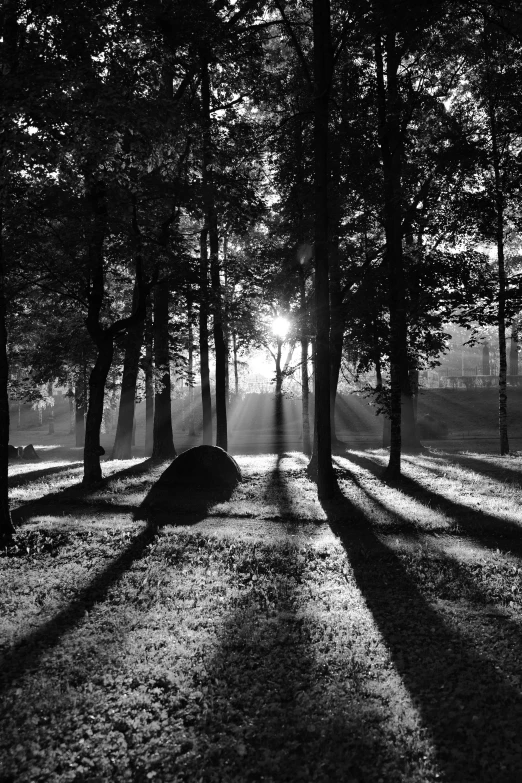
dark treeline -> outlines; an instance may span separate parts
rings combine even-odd
[[[238,365],[250,350],[270,343],[270,318],[288,317],[291,344],[300,344],[299,376],[303,387],[303,445],[322,499],[337,492],[330,451],[336,439],[333,411],[341,367],[348,356],[357,373],[374,371],[377,383],[368,390],[390,423],[390,456],[385,478],[400,477],[402,452],[422,449],[415,416],[419,371],[434,364],[448,342],[445,323],[497,330],[499,353],[499,452],[508,454],[506,333],[518,339],[522,256],[519,248],[522,130],[522,14],[519,2],[419,2],[415,0],[205,0],[98,1],[78,5],[70,0],[5,0],[1,8],[0,265],[0,519],[3,538],[12,534],[7,493],[9,394],[35,400],[43,384],[66,384],[75,400],[77,444],[84,445],[84,484],[101,482],[100,432],[107,390],[121,374],[121,391],[114,457],[130,458],[136,396],[141,394],[147,402],[147,445],[156,460],[175,457],[170,409],[172,365],[187,385],[201,387],[202,442],[211,444],[214,394],[217,445],[228,448],[227,404],[238,387]],[[286,372],[279,338],[273,344],[277,398]],[[308,383],[314,373],[314,437],[311,443],[308,415]],[[210,366],[215,363],[215,388],[211,389]]]

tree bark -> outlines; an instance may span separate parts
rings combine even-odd
[[[510,375],[514,376],[518,376],[518,332],[516,327],[512,324],[511,331],[510,356]]]
[[[307,331],[308,320],[307,314],[305,275],[303,265],[299,265],[299,274],[300,307],[301,319],[300,329],[301,361],[302,410],[302,440],[303,452],[308,455],[311,455],[312,449],[310,428],[309,405],[310,400],[309,389],[308,354],[309,343]]]
[[[188,341],[188,401],[189,405],[188,422],[188,434],[195,437],[194,395],[194,345],[193,322],[193,305],[192,292],[189,285],[187,296]]]
[[[228,449],[226,378],[227,368],[227,355],[223,324],[223,307],[219,265],[219,242],[213,176],[213,145],[211,129],[210,80],[207,56],[201,54],[201,97],[203,117],[203,164],[202,169],[203,191],[210,249],[210,270],[212,293],[212,308],[216,371],[215,387],[216,391],[216,445],[226,450]]]
[[[8,494],[8,452],[10,420],[9,415],[8,382],[9,370],[7,352],[6,299],[6,290],[5,283],[6,275],[3,238],[3,213],[2,204],[0,201],[0,544],[4,546],[10,542],[14,533],[14,528],[10,513]]]
[[[387,29],[384,35],[386,58],[386,85],[384,78],[384,62],[381,35],[377,34],[375,42],[380,145],[384,179],[384,211],[389,300],[390,362],[390,416],[391,422],[389,462],[385,472],[387,478],[394,479],[401,475],[401,450],[418,451],[421,447],[416,430],[408,363],[408,340],[405,295],[405,280],[402,243],[402,161],[403,147],[400,100],[398,85],[398,71],[400,60],[397,48],[395,31]]]
[[[115,335],[142,317],[145,308],[146,290],[143,279],[141,261],[138,257],[136,261],[136,283],[139,293],[137,306],[130,317],[121,319],[106,327],[99,322],[102,309],[104,296],[104,260],[103,251],[107,220],[106,190],[104,182],[92,177],[92,173],[89,169],[85,174],[86,190],[86,198],[89,220],[87,245],[89,276],[88,310],[86,321],[87,329],[98,350],[97,357],[89,379],[89,401],[85,426],[84,467],[83,484],[88,485],[97,485],[102,479],[100,460],[102,451],[100,444],[100,430],[102,422],[106,380],[112,364]]]
[[[496,230],[498,289],[497,316],[499,356],[499,375],[498,379],[499,397],[499,435],[500,455],[509,454],[508,424],[507,419],[507,360],[506,337],[506,288],[504,242],[504,196],[502,186],[501,166],[496,113],[491,88],[488,101],[495,192]]]
[[[112,454],[112,459],[130,459],[132,455],[132,440],[135,421],[135,398],[140,356],[144,333],[144,317],[128,327],[125,338],[123,370],[116,433]]]
[[[311,471],[315,472],[319,499],[330,499],[338,489],[333,469],[331,455],[330,405],[330,311],[329,292],[328,201],[329,162],[328,157],[329,129],[329,94],[333,64],[330,22],[330,0],[313,0],[314,80],[314,174],[315,208],[314,235],[316,348],[315,365],[315,435],[317,444],[316,465],[311,461]]]
[[[156,286],[154,292],[154,325],[153,329],[154,341],[154,363],[157,372],[161,372],[160,380],[162,385],[161,390],[155,394],[153,443],[152,458],[156,460],[166,460],[173,459],[177,454],[174,446],[171,409],[171,389],[169,339],[169,280],[163,279]]]
[[[200,362],[202,417],[202,440],[204,445],[212,445],[212,408],[210,384],[209,357],[208,318],[208,260],[207,237],[208,232],[205,227],[200,233],[200,261],[199,272],[200,294],[199,327]]]
[[[51,435],[55,433],[54,420],[54,409],[53,405],[54,401],[53,390],[53,383],[51,380],[48,384],[48,391],[47,391],[50,401],[48,413],[48,434]]]
[[[145,377],[145,451],[147,455],[151,455],[153,447],[154,405],[153,357],[153,338],[152,315],[151,308],[148,308],[148,313],[146,318],[145,335],[145,356],[143,365]]]

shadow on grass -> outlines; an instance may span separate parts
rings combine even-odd
[[[277,499],[282,529],[288,532],[288,542],[269,552],[270,542],[263,548],[262,571],[235,599],[219,635],[219,647],[205,667],[208,703],[213,706],[194,727],[199,739],[198,756],[190,761],[184,771],[190,779],[262,781],[314,781],[379,779],[381,770],[391,764],[400,766],[400,751],[384,738],[379,726],[379,710],[375,703],[369,704],[363,689],[360,694],[357,685],[347,684],[341,703],[328,667],[316,656],[317,644],[325,643],[315,617],[304,614],[300,584],[305,579],[306,561],[295,546],[298,525],[283,521],[292,510],[292,498],[282,465],[282,453],[270,475],[267,493],[269,500]],[[247,564],[252,574],[258,567],[255,560]]]
[[[77,468],[83,465],[83,462],[72,462],[62,466],[39,469],[10,476],[8,482],[9,488],[14,488],[22,486],[36,480],[49,476],[67,472],[72,469]]]
[[[438,765],[447,779],[454,781],[512,781],[522,779],[522,763],[517,738],[522,730],[522,696],[497,669],[494,662],[484,658],[469,648],[469,642],[445,624],[441,617],[421,594],[413,580],[409,577],[399,559],[374,533],[366,516],[344,496],[340,495],[334,502],[322,504],[332,529],[342,542],[353,570],[357,584],[391,654],[394,664],[419,711],[424,724],[436,747]]]
[[[443,452],[439,455],[443,459],[447,459],[450,463],[484,476],[490,478],[509,482],[522,485],[522,471],[513,469],[504,464],[500,465],[483,460],[478,457],[461,454],[450,454]],[[498,454],[488,454],[487,456],[500,458]],[[444,470],[441,465],[441,472]],[[426,469],[431,469],[427,465]]]
[[[454,533],[466,537],[483,546],[490,548],[497,548],[504,552],[513,554],[522,558],[522,527],[513,522],[494,515],[485,513],[479,509],[458,503],[428,489],[413,479],[403,475],[398,481],[394,483],[394,487],[416,500],[455,519],[455,531],[448,530],[448,534]],[[382,478],[382,466],[371,459],[350,453],[343,458],[365,469],[378,479]],[[353,475],[348,470],[348,477],[353,480]]]
[[[74,505],[74,514],[93,516],[93,501],[99,507],[105,507],[116,512],[130,513],[132,509],[127,506],[95,497],[97,493],[109,491],[113,482],[146,475],[155,466],[151,460],[146,460],[137,464],[111,474],[104,479],[102,486],[97,488],[85,487],[80,481],[56,492],[48,493],[39,499],[25,503],[11,510],[11,515],[16,528],[34,516],[40,514],[60,516],[68,511],[70,507]],[[133,491],[140,489],[135,484]],[[68,470],[70,466],[58,470]],[[147,484],[146,480],[142,483]]]

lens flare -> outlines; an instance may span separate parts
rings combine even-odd
[[[277,316],[272,323],[272,331],[275,336],[283,341],[285,339],[290,329],[290,323],[288,319],[282,316]]]

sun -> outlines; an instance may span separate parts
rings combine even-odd
[[[277,316],[272,323],[272,331],[275,336],[279,339],[284,340],[288,334],[290,327],[290,321],[286,318],[282,316]]]

